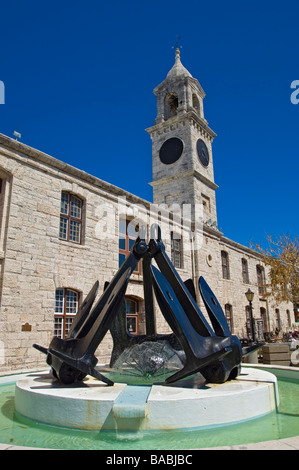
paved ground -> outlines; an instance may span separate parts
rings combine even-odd
[[[258,443],[254,444],[250,444],[231,446],[220,447],[216,448],[202,449],[203,450],[215,450],[213,451],[220,450],[299,450],[299,436],[289,438]],[[7,444],[0,444],[0,450],[35,450],[30,448],[15,446]],[[44,449],[34,449],[37,450],[46,450]]]
[[[210,450],[299,450],[299,436],[278,440],[269,441],[257,443],[231,446],[222,447],[207,449]]]

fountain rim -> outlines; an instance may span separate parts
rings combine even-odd
[[[299,435],[293,437],[267,441],[261,441],[257,443],[253,443],[238,445],[214,447],[210,450],[239,450],[237,449],[246,450],[275,450],[279,449],[286,450],[299,450]],[[255,368],[265,370],[271,372],[278,378],[285,378],[299,381],[299,367],[262,364],[246,364],[242,363],[242,367],[247,368]],[[49,370],[48,368],[37,368],[32,369],[9,371],[0,372],[0,385],[16,382],[16,379],[21,377],[22,375],[26,375],[30,373],[45,372]],[[49,450],[45,448],[29,447],[12,445],[0,443],[0,450]],[[192,449],[193,451],[202,450],[200,448],[196,449]],[[209,448],[205,448],[205,450],[209,450]]]

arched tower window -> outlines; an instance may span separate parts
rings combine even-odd
[[[177,115],[178,101],[178,95],[174,92],[170,93],[168,93],[165,97],[165,111],[164,116],[165,120],[166,120],[176,115]]]
[[[198,114],[200,113],[200,103],[198,98],[196,94],[193,94],[192,97],[192,105],[194,109],[195,109]]]

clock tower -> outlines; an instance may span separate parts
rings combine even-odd
[[[212,149],[212,142],[216,134],[209,128],[208,123],[204,117],[203,101],[205,94],[200,84],[181,63],[179,47],[175,52],[175,63],[167,75],[166,79],[153,90],[157,100],[157,116],[154,125],[146,130],[152,138],[153,178],[153,198],[155,204],[190,204],[192,208],[192,214],[196,204],[203,204],[203,222],[213,228],[217,229],[217,220],[215,191],[217,187],[214,180]]]

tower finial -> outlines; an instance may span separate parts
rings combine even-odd
[[[172,46],[172,49],[175,49],[175,62],[171,70],[168,72],[167,77],[168,78],[182,76],[187,76],[192,77],[192,76],[188,70],[182,65],[180,55],[180,49],[181,51],[182,47],[180,44],[180,36],[176,36],[176,41],[174,46]]]
[[[182,46],[180,44],[180,36],[177,35],[176,37],[176,41],[174,46],[172,46],[172,49],[175,49],[176,60],[178,58],[179,60],[180,56],[180,49],[182,49]]]

